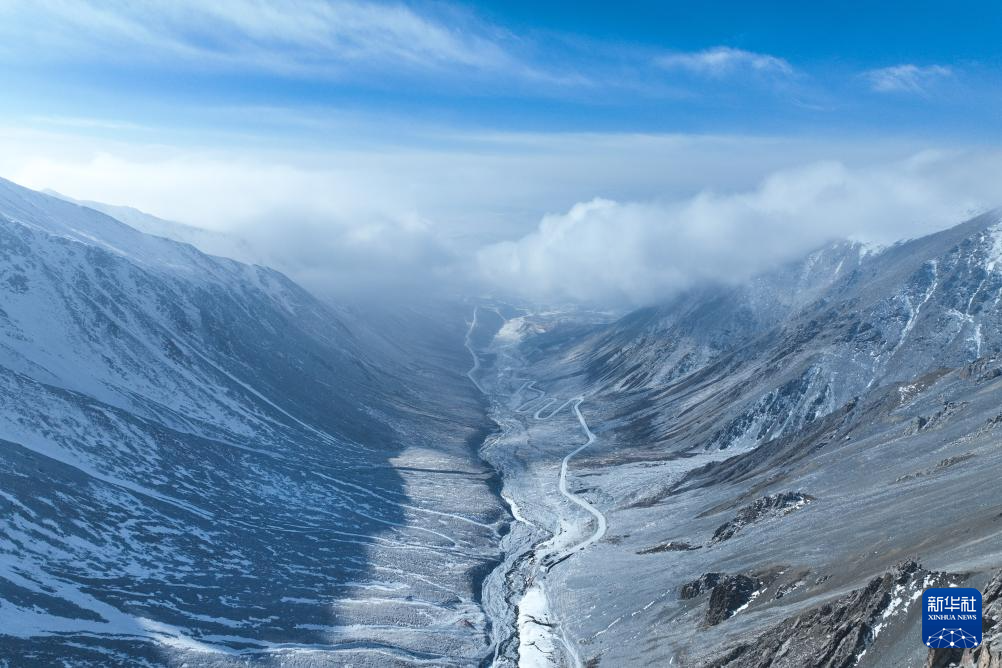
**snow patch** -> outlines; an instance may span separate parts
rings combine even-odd
[[[535,584],[526,591],[518,606],[519,668],[552,668],[556,666],[553,659],[557,654],[558,639],[554,633],[555,624],[551,618],[547,598],[542,584]]]
[[[736,609],[734,611],[732,615],[736,615],[741,612],[748,608],[766,589],[761,589],[763,590],[758,590],[752,593],[748,601]]]
[[[1002,223],[997,223],[988,230],[992,236],[993,245],[989,250],[986,257],[986,268],[989,272],[993,272],[1002,261]]]

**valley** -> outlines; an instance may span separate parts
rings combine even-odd
[[[915,640],[921,589],[952,584],[981,587],[996,602],[1002,549],[997,473],[1002,465],[1001,222],[992,212],[940,233],[877,250],[837,241],[740,285],[706,284],[626,315],[471,298],[363,307],[323,302],[275,271],[201,253],[189,245],[147,235],[89,208],[0,182],[0,504],[4,509],[0,539],[0,650],[17,665],[43,665],[69,657],[74,665],[495,666],[946,666]],[[979,658],[999,655],[993,626]]]
[[[984,587],[997,573],[1002,553],[994,479],[999,462],[997,406],[1000,357],[995,304],[1002,285],[994,269],[998,219],[992,214],[929,238],[906,242],[873,255],[852,244],[835,244],[743,287],[702,290],[658,309],[637,312],[615,322],[569,313],[515,311],[488,326],[499,334],[477,351],[472,374],[491,399],[492,416],[501,427],[482,452],[502,474],[504,496],[517,519],[505,547],[506,565],[488,581],[489,598],[520,608],[506,616],[499,659],[509,665],[678,665],[682,666],[925,665],[933,656],[915,641],[918,594],[935,582]],[[818,616],[833,602],[846,599],[861,607],[841,621]],[[786,639],[769,648],[758,647],[754,639],[771,635]],[[516,661],[511,628],[522,641]],[[791,628],[804,628],[803,637],[783,636]]]
[[[487,621],[480,604],[480,581],[499,558],[498,539],[506,524],[492,474],[474,452],[488,428],[480,398],[465,376],[466,352],[437,342],[462,340],[462,329],[438,324],[461,322],[461,316],[391,312],[361,321],[352,312],[325,305],[277,272],[202,254],[191,246],[145,235],[95,211],[0,182],[0,492],[0,655],[18,665],[48,665],[66,659],[77,665],[344,665],[466,664],[486,647]],[[400,317],[421,336],[403,342],[385,337]]]

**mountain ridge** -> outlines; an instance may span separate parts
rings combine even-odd
[[[838,649],[847,666],[922,665],[925,661],[913,595],[923,584],[894,573],[904,558],[955,582],[986,583],[1002,566],[1002,535],[995,524],[1002,509],[994,492],[1002,456],[998,447],[1002,385],[1002,277],[999,211],[992,211],[941,232],[871,253],[858,244],[840,242],[742,286],[701,288],[607,324],[566,327],[560,314],[523,315],[521,341],[497,341],[491,351],[500,361],[483,365],[480,382],[493,393],[496,419],[507,428],[494,450],[502,468],[510,468],[504,493],[530,522],[560,535],[583,538],[595,528],[589,516],[552,497],[539,497],[575,437],[573,415],[558,421],[540,397],[575,398],[597,439],[576,456],[566,486],[603,515],[608,528],[604,538],[554,568],[532,575],[547,590],[547,616],[584,662],[695,665],[828,665],[826,634],[851,633],[856,640]],[[865,604],[860,619],[827,615],[834,603],[858,599]],[[810,498],[810,503],[762,515],[748,511],[790,498]],[[798,649],[784,643],[797,619],[811,621]],[[718,582],[696,597],[679,597],[680,588],[701,580]],[[757,650],[756,638],[778,638],[768,652]],[[741,526],[725,540],[713,540],[722,527]],[[890,594],[869,597],[875,581]],[[664,544],[685,549],[651,549]]]
[[[505,519],[490,476],[471,446],[488,428],[482,404],[465,375],[461,319],[413,323],[428,342],[425,358],[408,359],[410,347],[391,346],[392,336],[318,300],[276,271],[203,254],[192,246],[143,234],[103,214],[0,181],[0,584],[0,653],[22,664],[72,660],[75,665],[259,665],[361,662],[405,666],[418,659],[456,665],[489,651],[485,629],[489,623],[478,602],[480,574],[497,559],[496,537]]]

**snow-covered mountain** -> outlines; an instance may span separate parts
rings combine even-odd
[[[1002,471],[1002,215],[993,211],[944,232],[879,249],[838,241],[740,286],[705,285],[613,322],[588,312],[533,311],[493,302],[365,308],[326,305],[274,270],[202,253],[176,230],[144,227],[152,236],[99,211],[0,181],[0,659],[12,665],[425,665],[928,666],[1001,664],[1002,540],[997,472]],[[962,583],[983,588],[990,614],[986,646],[976,652],[927,654],[918,639],[916,600],[924,587]]]
[[[696,438],[703,447],[751,446],[796,430],[866,392],[895,381],[906,381],[936,368],[955,367],[1002,349],[1002,314],[997,307],[1002,290],[1002,215],[993,211],[952,229],[921,239],[901,243],[875,253],[856,243],[839,242],[739,287],[711,286],[688,292],[659,307],[639,311],[566,347],[564,357],[580,359],[589,384],[627,395],[658,396],[661,401],[685,388],[684,407],[699,402],[702,411],[716,401],[719,410],[714,421],[720,428],[708,434],[704,427]],[[678,445],[678,422],[671,419],[672,443]],[[693,391],[697,387],[712,388],[712,398]]]
[[[487,621],[478,603],[480,578],[496,559],[502,511],[473,447],[485,429],[481,401],[467,377],[462,318],[413,322],[421,341],[448,340],[452,347],[415,351],[317,300],[276,271],[203,254],[192,246],[142,233],[100,212],[0,181],[0,657],[14,665],[246,665],[391,665],[419,660],[463,664],[488,652]]]
[[[487,452],[505,475],[505,492],[523,520],[513,531],[509,575],[525,585],[507,597],[527,601],[546,624],[522,624],[550,653],[581,664],[716,666],[922,666],[927,659],[917,626],[916,593],[935,583],[961,583],[994,591],[1002,563],[998,475],[1002,468],[1002,307],[1002,214],[992,211],[946,231],[876,250],[848,242],[835,243],[741,286],[702,286],[657,307],[637,311],[613,323],[583,327],[558,313],[520,314],[521,339],[497,337],[478,378],[494,398],[494,416],[504,430]],[[998,642],[982,653],[997,663],[1002,660]],[[942,655],[928,665],[949,665]]]
[[[206,254],[229,258],[252,264],[263,264],[264,257],[244,240],[229,234],[163,219],[130,206],[113,205],[89,200],[77,200],[52,190],[45,190],[45,194],[103,213],[143,233],[164,238],[194,246]]]

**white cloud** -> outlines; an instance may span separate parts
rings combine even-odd
[[[370,179],[343,165],[305,166],[233,155],[171,153],[91,154],[85,147],[76,155],[36,155],[4,173],[18,183],[38,189],[48,188],[79,198],[133,206],[165,218],[225,232],[248,242],[253,259],[284,271],[313,289],[338,296],[407,289],[430,289],[453,264],[454,253],[446,236],[419,212],[414,200],[403,188]]]
[[[274,265],[315,289],[331,293],[480,288],[543,300],[570,299],[606,303],[643,303],[657,300],[700,279],[738,280],[771,263],[794,256],[833,236],[855,235],[882,242],[925,233],[959,221],[966,211],[1002,201],[996,176],[1002,169],[1002,152],[919,153],[897,142],[665,135],[440,135],[436,150],[388,146],[350,150],[319,146],[297,153],[251,146],[208,149],[135,145],[68,134],[0,127],[0,174],[31,187],[53,189],[73,197],[135,206],[161,217],[223,231],[251,240]]]
[[[0,33],[5,39],[4,51],[36,47],[35,57],[133,61],[137,59],[187,59],[201,68],[209,65],[305,74],[340,74],[356,68],[368,69],[375,65],[409,68],[465,67],[492,70],[516,66],[486,26],[456,19],[450,23],[419,13],[405,4],[367,2],[363,0],[224,0],[201,2],[194,0],[164,0],[91,2],[68,0],[16,0],[0,4]]]
[[[657,64],[664,68],[683,70],[705,76],[720,77],[742,72],[754,72],[759,74],[788,76],[794,74],[794,68],[785,59],[770,55],[724,46],[720,46],[695,52],[668,54],[657,59]]]
[[[237,231],[264,211],[315,202],[315,208],[343,218],[414,214],[448,228],[448,234],[477,242],[519,237],[536,225],[542,212],[560,210],[597,195],[622,200],[679,196],[697,191],[710,182],[725,191],[750,187],[770,172],[833,154],[850,161],[867,161],[905,152],[908,148],[891,141],[833,144],[823,140],[697,135],[495,133],[471,134],[427,127],[392,144],[365,142],[373,127],[349,119],[310,129],[310,146],[289,142],[282,150],[239,133],[220,146],[221,132],[204,135],[154,133],[156,145],[115,132],[114,139],[77,133],[76,125],[92,125],[89,119],[69,119],[69,126],[44,122],[36,128],[0,125],[0,174],[37,188],[50,188],[74,197],[135,206],[159,216],[213,229]],[[385,137],[394,131],[376,119]],[[295,118],[279,117],[276,122],[294,124]]]
[[[854,238],[885,243],[927,233],[960,222],[967,214],[1002,202],[1002,190],[992,176],[1002,169],[1002,153],[969,154],[925,152],[903,161],[855,169],[838,162],[820,162],[774,173],[753,189],[728,193],[705,191],[692,197],[666,201],[617,202],[599,198],[574,205],[565,213],[545,216],[534,231],[516,240],[493,244],[478,252],[478,266],[483,275],[498,288],[539,300],[575,300],[602,304],[651,303],[702,280],[739,281],[773,264],[796,257],[833,238]]]
[[[947,67],[938,65],[924,66],[919,66],[912,64],[902,64],[889,67],[870,70],[864,73],[863,77],[867,80],[872,90],[884,93],[902,93],[925,94],[935,84],[953,75],[953,71]]]

